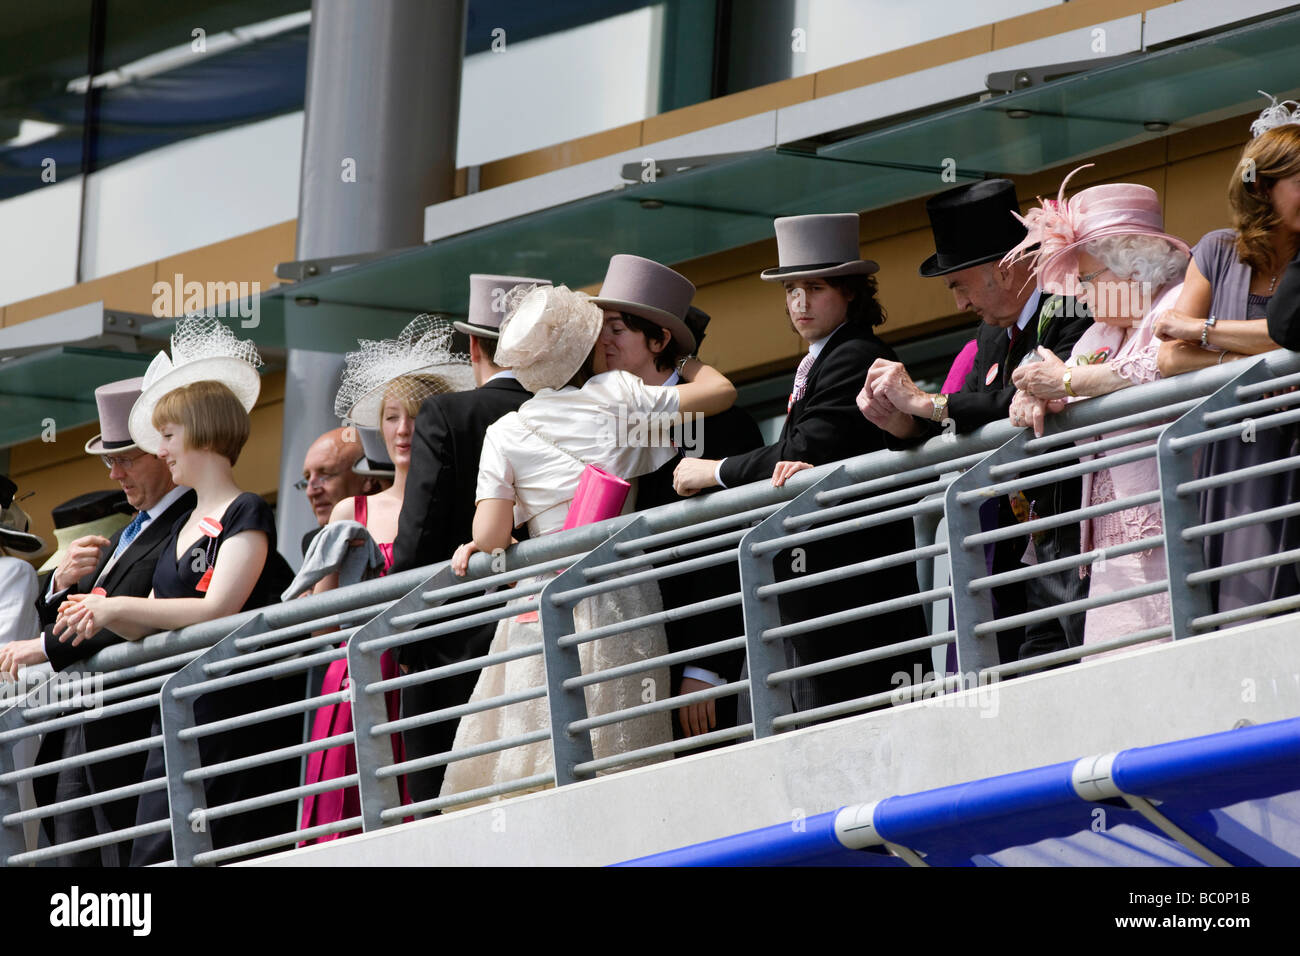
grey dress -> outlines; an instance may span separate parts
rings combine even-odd
[[[1249,295],[1250,267],[1237,260],[1234,231],[1224,229],[1209,233],[1193,248],[1193,257],[1212,287],[1211,313],[1221,321],[1265,318],[1269,297]],[[1293,471],[1231,484],[1202,493],[1200,504],[1201,520],[1211,522],[1300,501],[1300,471]],[[1205,538],[1206,567],[1215,568],[1300,547],[1300,518],[1292,517]],[[1253,443],[1231,438],[1206,447],[1197,476],[1204,477],[1300,454],[1300,426],[1293,425],[1257,430]],[[1244,572],[1210,584],[1212,605],[1217,612],[1228,611],[1300,593],[1296,563]]]

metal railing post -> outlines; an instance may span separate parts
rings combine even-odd
[[[1206,446],[1175,448],[1177,439],[1193,436],[1205,430],[1203,417],[1206,413],[1234,407],[1238,404],[1236,389],[1240,386],[1263,381],[1273,377],[1263,362],[1256,359],[1240,374],[1226,383],[1166,428],[1157,442],[1157,457],[1165,532],[1165,552],[1174,641],[1193,636],[1191,621],[1213,612],[1209,586],[1188,583],[1188,574],[1206,570],[1203,538],[1185,540],[1182,533],[1186,528],[1201,524],[1198,493],[1178,495],[1178,485],[1195,480],[1197,467]]]
[[[27,691],[9,707],[0,712],[0,733],[19,729],[27,725],[23,714],[30,698],[45,690],[54,680],[53,675],[48,675],[43,681]],[[36,847],[28,845],[28,824],[0,824],[0,865],[7,865],[8,858]],[[21,812],[23,780],[0,784],[0,821],[10,814]],[[18,771],[17,761],[18,743],[7,742],[0,746],[0,777]],[[40,822],[36,821],[35,826],[39,828]]]
[[[362,643],[377,638],[387,637],[411,628],[394,626],[391,622],[395,617],[425,610],[431,606],[422,598],[425,592],[459,583],[445,563],[438,572],[358,629],[348,641],[347,653],[355,750],[363,830],[370,831],[393,825],[382,821],[383,810],[400,806],[401,800],[397,778],[390,776],[379,777],[377,770],[394,761],[388,735],[375,735],[372,728],[389,720],[384,693],[367,693],[365,688],[382,680],[382,650],[363,650]]]
[[[575,633],[574,604],[563,604],[551,598],[558,593],[592,583],[583,572],[589,568],[629,557],[618,553],[615,547],[618,543],[647,535],[647,525],[643,518],[636,517],[629,521],[607,539],[546,584],[539,597],[539,618],[541,626],[556,787],[578,781],[574,769],[577,764],[594,760],[589,732],[572,734],[567,731],[568,724],[588,717],[584,688],[565,689],[564,682],[582,675],[578,645],[561,647],[558,643],[561,638]]]
[[[981,532],[978,503],[960,501],[961,494],[994,483],[989,470],[993,465],[1022,455],[1027,431],[1018,434],[975,464],[951,483],[945,492],[945,510],[949,547],[948,552],[952,597],[952,611],[957,640],[957,664],[960,675],[975,675],[1000,663],[997,636],[978,637],[975,633],[976,625],[994,620],[991,590],[970,591],[970,581],[988,574],[984,545],[966,546],[966,538]]]
[[[267,631],[264,615],[258,614],[184,666],[163,685],[160,697],[163,742],[172,837],[173,857],[176,866],[192,866],[195,855],[213,850],[212,836],[205,815],[207,808],[204,779],[185,780],[186,773],[202,766],[198,737],[181,738],[180,731],[197,727],[194,708],[197,696],[176,696],[176,690],[213,679],[205,665],[236,658],[241,654],[235,643],[236,639]]]
[[[755,739],[774,735],[773,719],[793,713],[792,684],[770,685],[768,679],[771,674],[792,667],[795,663],[785,641],[765,639],[765,633],[782,625],[778,596],[758,597],[759,588],[776,583],[775,567],[781,551],[762,557],[754,555],[754,546],[788,535],[785,519],[823,510],[816,497],[821,492],[841,488],[853,483],[845,469],[840,467],[826,475],[758,524],[745,535],[739,546],[738,557],[747,649],[747,665]]]

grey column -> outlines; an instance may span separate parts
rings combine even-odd
[[[299,260],[409,247],[423,242],[424,207],[452,196],[466,9],[466,0],[313,0],[307,75],[303,149],[296,254]],[[294,488],[306,450],[318,435],[340,424],[332,412],[343,361],[337,354],[291,348],[288,355],[277,525],[280,551],[295,568],[301,563],[300,540],[316,523],[304,495]],[[290,345],[310,339],[310,329],[296,328],[289,332]]]

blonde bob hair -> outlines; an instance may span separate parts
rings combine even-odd
[[[161,432],[167,424],[180,425],[184,430],[184,444],[187,449],[208,450],[225,457],[234,467],[250,433],[250,419],[241,402],[229,388],[220,382],[203,380],[191,383],[168,392],[159,399],[153,410],[152,425]]]

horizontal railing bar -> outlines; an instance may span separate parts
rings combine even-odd
[[[391,822],[410,815],[425,813],[465,804],[477,802],[516,791],[550,786],[555,780],[554,772],[548,772],[517,780],[499,783],[452,795],[417,802],[397,808],[389,808],[382,811],[380,817],[383,822]]]
[[[86,850],[93,849],[170,830],[170,820],[161,820],[106,833],[70,842],[10,856],[5,863],[9,866],[20,866],[57,858]]]
[[[1189,585],[1198,585],[1227,578],[1241,573],[1286,565],[1300,562],[1300,549],[1290,549],[1276,554],[1260,556],[1222,566],[1188,574],[1186,580]]]
[[[1088,440],[1111,431],[1143,426],[1154,421],[1162,422],[1175,418],[1198,406],[1206,395],[1211,394],[1212,389],[1205,392],[1201,396],[1166,405],[1156,404],[1134,413],[1113,419],[1102,418],[1084,426],[1050,432],[1041,437],[1032,437],[1026,440],[1023,450],[1030,454],[1040,453],[1042,449],[1073,444],[1081,440]],[[1090,405],[1099,399],[1092,399],[1085,403],[1074,404],[1066,411]],[[1136,391],[1126,390],[1135,395]]]
[[[464,704],[377,724],[372,727],[370,733],[372,737],[384,736],[435,723],[442,722],[453,717],[461,717],[472,714],[496,709],[510,705],[546,697],[547,691],[545,685],[477,701],[471,701]]]
[[[188,819],[191,824],[204,820],[222,819],[245,812],[261,809],[296,800],[300,797],[344,789],[359,785],[359,774],[354,772],[338,778],[334,778],[254,797],[247,798],[213,807],[196,809],[190,812]]]
[[[1266,394],[1273,391],[1288,388],[1294,385],[1300,385],[1300,372],[1271,379],[1265,382],[1239,385],[1234,390],[1236,400],[1240,402],[1248,400],[1253,396]]]
[[[948,551],[947,542],[912,549],[899,553],[826,570],[758,587],[754,592],[759,599],[767,599],[784,593],[811,588],[827,583],[907,564],[913,564],[931,557],[946,555]]]
[[[540,592],[546,582],[535,582],[536,590],[531,585],[520,593],[510,593],[499,606],[463,617],[376,637],[370,637],[358,642],[359,649],[368,653],[374,653],[446,635],[474,629],[525,613],[526,603],[513,604],[524,597]]]
[[[1263,524],[1300,514],[1300,503],[1291,504],[1237,515],[1232,517],[1189,527],[1181,532],[1182,540],[1189,541],[1259,524]]]
[[[549,598],[555,607],[573,606],[583,599],[645,583],[654,583],[663,579],[734,562],[737,556],[737,549],[733,547],[724,552],[704,555],[663,568],[652,568],[590,584],[582,585],[551,594]]]
[[[182,776],[183,783],[194,783],[230,773],[268,765],[308,754],[354,743],[354,732],[350,730],[341,734],[293,745],[185,771]]]
[[[1172,439],[1169,444],[1173,451],[1182,451],[1214,443],[1221,440],[1240,437],[1244,420],[1234,424],[1212,428],[1194,434]],[[1287,412],[1281,412],[1255,419],[1250,419],[1251,427],[1256,433],[1300,421],[1300,409]]]
[[[1245,607],[1194,618],[1191,623],[1192,629],[1205,630],[1258,617],[1266,617],[1275,613],[1300,608],[1300,595],[1295,595]]]
[[[369,683],[363,689],[363,693],[370,695],[395,691],[472,671],[477,671],[492,665],[543,654],[542,644],[518,646],[504,651],[496,652],[458,662]]]
[[[984,486],[974,490],[961,492],[956,496],[960,504],[980,503],[992,497],[1031,488],[1035,488],[1115,467],[1155,457],[1158,447],[1149,443],[1140,448],[1095,458],[1065,467],[1051,469]],[[1080,449],[1073,457],[1090,454],[1087,450]]]
[[[1140,430],[1119,434],[1085,444],[1081,444],[1046,453],[1038,454],[1018,461],[995,464],[988,469],[990,477],[995,480],[1006,477],[1021,475],[1027,467],[1036,469],[1066,461],[1076,461],[1083,455],[1093,455],[1113,449],[1125,447],[1141,442],[1151,442],[1158,438],[1167,426],[1166,422]],[[1024,481],[1037,481],[1038,473],[1024,475]]]
[[[895,692],[891,690],[846,701],[775,717],[771,723],[774,730],[801,725],[824,719],[867,710],[882,704],[892,704]]]
[[[703,657],[745,647],[746,639],[743,635],[684,650],[670,653],[566,679],[562,683],[562,688],[567,691],[573,691],[591,685],[637,673],[649,666],[654,667],[672,666],[679,663],[688,663]]]
[[[1000,679],[1005,674],[1015,674],[1061,663],[1071,663],[1085,657],[1171,636],[1173,628],[1169,625],[1162,625],[1118,638],[1063,649],[987,668],[980,672]]]
[[[178,731],[176,737],[181,740],[193,740],[229,730],[239,729],[294,714],[315,710],[320,707],[351,700],[350,690],[345,689],[339,691],[303,699],[206,723],[184,728]]]
[[[1263,398],[1254,401],[1244,402],[1232,407],[1203,413],[1202,420],[1205,425],[1212,426],[1219,422],[1234,421],[1240,422],[1258,412],[1291,406],[1300,401],[1300,395],[1292,392],[1285,393]]]
[[[408,625],[424,625],[430,622],[463,617],[465,612],[476,612],[481,609],[494,608],[539,592],[544,586],[544,581],[521,586],[497,588],[473,598],[465,600],[439,604],[422,610],[394,616],[388,623],[393,627],[400,630],[423,631],[424,627],[408,627]],[[571,559],[566,559],[566,563],[571,563]],[[442,592],[429,592],[436,595]]]
[[[937,462],[864,481],[858,481],[842,487],[816,492],[815,499],[819,507],[827,507],[842,501],[874,493],[879,488],[890,488],[939,475],[959,473],[987,457],[987,450],[965,456]]]
[[[570,734],[576,734],[662,712],[676,710],[682,707],[722,697],[739,694],[748,688],[748,681],[711,686],[705,689],[667,698],[609,713],[581,719],[568,724],[565,731]]]
[[[345,645],[347,639],[360,628],[352,627],[325,634],[317,635],[293,642],[270,647],[257,651],[242,653],[237,657],[211,662],[203,665],[204,673],[210,675],[229,672],[234,664],[254,666],[268,660],[279,660],[312,649],[333,644]]]
[[[346,627],[356,623],[363,623],[377,615],[393,602],[384,602],[372,607],[361,608],[351,611],[272,629],[259,633],[244,635],[233,640],[235,647],[241,651],[245,651],[250,647],[262,647],[271,642],[293,637],[305,636],[324,628]]]
[[[89,807],[106,804],[122,799],[165,788],[168,781],[161,777],[135,783],[73,799],[49,803],[27,810],[5,815],[0,823],[4,825],[16,825],[31,820],[44,818]]]
[[[573,647],[600,639],[654,625],[683,620],[701,614],[724,609],[740,604],[742,600],[739,592],[703,600],[640,616],[559,637],[556,645],[561,648]]]
[[[984,637],[1024,625],[1041,622],[1139,598],[1168,592],[1168,581],[1162,580],[1135,586],[1099,595],[1062,603],[1052,607],[1017,614],[976,625],[974,631],[975,637]]]
[[[161,747],[164,738],[160,735],[95,750],[56,760],[0,775],[0,786],[51,774],[76,767],[85,766],[122,756],[138,753]]]
[[[951,643],[956,637],[956,631],[948,631],[878,648],[860,651],[834,658],[773,672],[768,675],[767,684],[771,687],[808,677],[817,676],[865,663],[872,662]]]
[[[552,737],[548,728],[484,742],[474,746],[413,759],[380,767],[375,772],[375,778],[380,779],[389,778],[433,768],[455,762],[545,741],[549,742]]]
[[[1073,568],[1092,565],[1100,558],[1119,557],[1138,552],[1164,547],[1164,534],[1159,534],[1127,542],[1095,549],[1075,555],[1033,565],[1007,572],[1001,572],[974,579],[968,585],[969,594],[976,592],[1045,576]]]
[[[79,710],[73,714],[14,729],[0,733],[0,745],[32,736],[144,709],[158,705],[160,694],[156,691],[148,696],[136,698],[99,708],[91,707]]]
[[[930,495],[942,492],[955,480],[956,475],[945,475],[925,485],[907,487],[884,495],[856,500],[810,512],[782,518],[782,528],[789,532],[838,520],[844,517],[871,512],[899,503],[910,503]]]
[[[216,691],[257,682],[266,679],[282,677],[306,671],[317,665],[331,663],[344,657],[347,649],[332,646],[314,654],[294,658],[288,661],[262,666],[217,678],[212,678],[172,689],[170,693],[174,700],[193,698]]]
[[[1180,483],[1176,487],[1176,493],[1180,498],[1215,488],[1298,469],[1300,469],[1300,455],[1298,455],[1231,470],[1203,478]]]
[[[220,863],[312,839],[316,837],[363,827],[363,818],[359,816],[319,825],[307,829],[239,844],[234,846],[198,853],[193,858],[194,865],[199,866]]]
[[[719,549],[730,546],[730,553],[735,554],[735,547],[749,530],[748,526],[703,540],[689,542],[582,569],[583,576],[589,580],[620,574],[629,569],[637,569],[649,564],[658,564],[664,561],[676,561],[702,554],[720,553]]]
[[[725,728],[678,740],[663,742],[623,753],[575,764],[573,770],[576,776],[593,776],[605,770],[636,761],[698,748],[728,741],[752,737],[753,723],[747,723],[731,728]]]
[[[826,628],[854,622],[894,611],[927,604],[936,601],[951,597],[951,588],[946,586],[866,605],[808,619],[804,621],[765,629],[760,638],[767,642],[786,639]]]
[[[427,602],[440,601],[439,606],[448,606],[462,602],[453,600],[464,595],[473,595],[479,592],[506,589],[524,579],[562,569],[572,562],[580,551],[559,556],[532,566],[522,565],[503,571],[476,577],[466,574],[466,580],[423,592],[421,598]],[[394,626],[401,627],[420,622],[433,608],[426,609],[396,616],[391,620]]]
[[[1018,523],[1014,526],[965,536],[962,540],[963,549],[971,550],[989,544],[1059,527],[1075,524],[1087,519],[1130,509],[1138,506],[1160,502],[1161,494],[1158,489],[1098,504],[1070,510],[1059,514]]]
[[[751,545],[750,551],[755,558],[792,547],[861,531],[898,521],[907,520],[921,514],[942,513],[944,506],[943,499],[936,499],[919,501],[907,507],[893,509],[796,533],[787,534]]]
[[[621,556],[654,549],[678,541],[688,540],[720,530],[724,531],[740,525],[752,526],[783,507],[783,502],[777,502],[700,522],[689,522],[680,527],[614,543],[614,552]]]

